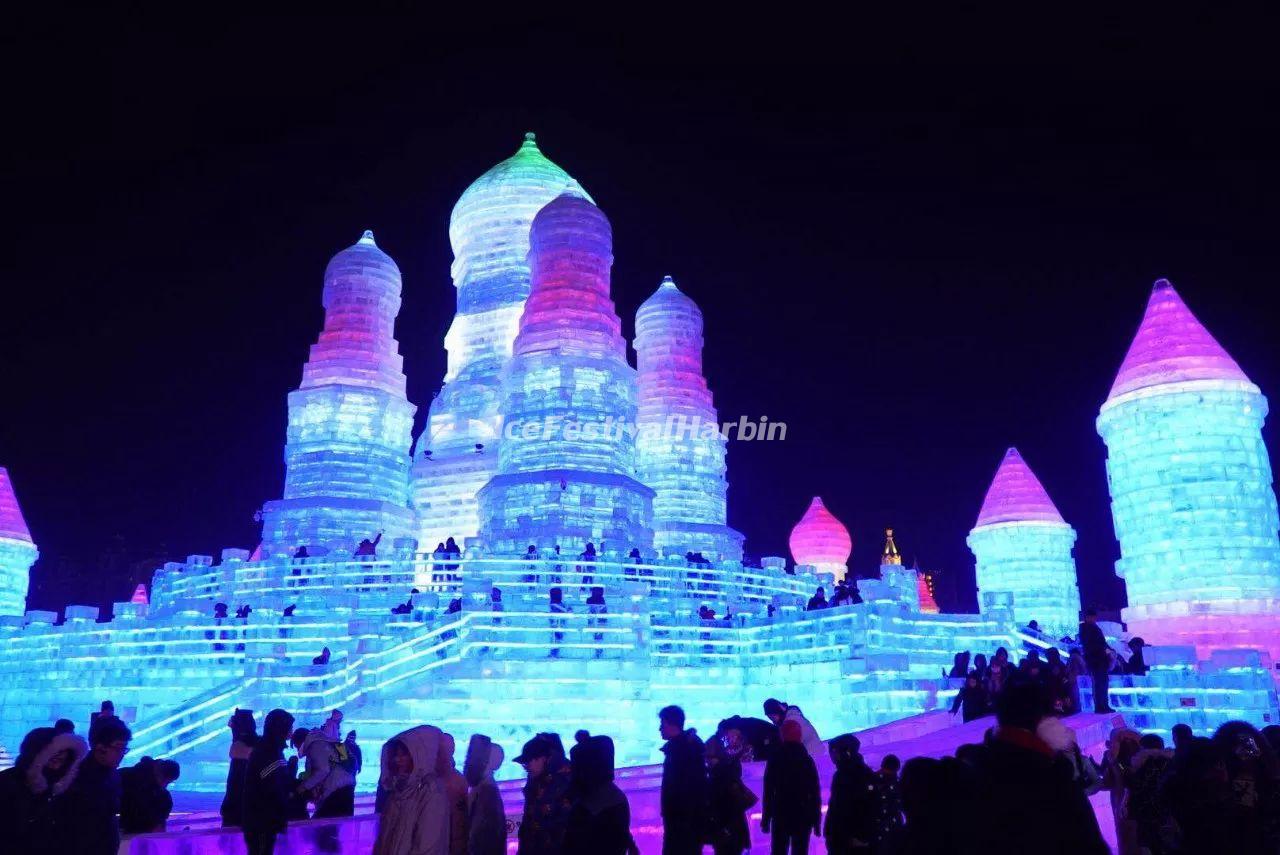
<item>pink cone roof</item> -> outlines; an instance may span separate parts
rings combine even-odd
[[[1232,358],[1192,313],[1169,281],[1162,278],[1155,283],[1143,319],[1120,368],[1109,394],[1110,399],[1131,391],[1163,384],[1216,379],[1249,382],[1247,377]]]
[[[1064,520],[1041,483],[1022,458],[1016,448],[1009,448],[1002,461],[985,496],[975,527],[1008,522],[1038,521],[1065,524]]]
[[[809,507],[801,519],[791,531],[789,543],[793,559],[798,565],[846,564],[852,549],[852,541],[847,529],[824,505],[820,497],[814,497]]]
[[[6,468],[0,466],[0,537],[23,541],[32,542],[32,538],[19,506]]]

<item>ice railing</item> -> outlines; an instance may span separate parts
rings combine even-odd
[[[275,558],[253,563],[231,558],[215,566],[207,556],[192,556],[187,563],[170,562],[157,572],[153,581],[152,610],[181,607],[188,601],[223,601],[233,608],[242,603],[274,607],[299,602],[345,602],[360,610],[378,610],[404,600],[415,587],[421,595],[458,596],[465,578],[486,579],[505,593],[542,591],[551,586],[599,586],[616,590],[629,583],[643,583],[651,596],[739,606],[739,610],[810,597],[817,586],[830,581],[807,573],[788,575],[777,558],[777,566],[750,568],[733,561],[698,566],[676,557],[655,561],[635,561],[610,555],[590,562],[569,556],[440,558],[428,553],[359,558],[332,552],[325,556],[295,559]]]

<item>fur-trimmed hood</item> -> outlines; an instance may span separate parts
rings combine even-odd
[[[55,736],[35,757],[26,772],[26,785],[32,793],[39,795],[49,791],[52,796],[60,795],[69,788],[77,776],[81,763],[88,754],[89,749],[85,740],[74,733],[63,733]],[[72,754],[71,764],[65,773],[51,787],[43,772],[52,757],[69,750]]]

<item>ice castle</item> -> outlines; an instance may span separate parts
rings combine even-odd
[[[287,403],[286,475],[281,497],[263,507],[261,544],[165,564],[144,591],[101,615],[96,607],[69,605],[62,614],[24,610],[28,573],[38,554],[6,471],[0,468],[0,744],[12,749],[29,728],[87,712],[107,697],[134,727],[133,753],[180,758],[185,787],[218,789],[225,775],[226,722],[234,708],[286,707],[310,725],[338,706],[370,745],[413,722],[439,723],[463,742],[476,731],[514,747],[538,730],[606,732],[616,738],[621,766],[656,758],[655,711],[677,701],[704,733],[732,713],[757,714],[766,696],[797,703],[826,736],[945,708],[956,687],[940,676],[955,652],[1052,647],[1056,637],[1023,630],[1031,618],[1054,632],[1073,630],[1079,605],[1072,548],[1076,536],[1020,454],[1011,448],[995,474],[968,541],[977,561],[980,610],[975,614],[939,614],[924,576],[903,566],[890,530],[878,575],[855,582],[861,603],[805,612],[814,589],[851,576],[849,529],[816,497],[790,534],[791,555],[743,564],[743,536],[728,526],[726,442],[702,364],[704,317],[690,296],[668,276],[635,314],[634,367],[611,296],[612,228],[603,210],[527,136],[516,153],[481,176],[460,196],[449,222],[458,310],[446,336],[447,370],[417,442],[395,330],[403,283],[397,264],[368,232],[332,258],[323,276],[324,325]],[[1166,730],[1178,720],[1206,729],[1231,718],[1276,721],[1275,629],[1280,610],[1280,546],[1269,462],[1259,435],[1267,402],[1166,283],[1160,283],[1099,418],[1130,605],[1124,619],[1149,642],[1150,675],[1115,679],[1112,700],[1137,727]],[[608,611],[585,603],[593,587],[603,589]],[[570,611],[548,611],[554,588]]]

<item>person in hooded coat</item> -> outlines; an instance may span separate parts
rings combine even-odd
[[[387,742],[382,749],[379,788],[385,795],[372,855],[447,855],[449,848],[449,808],[437,770],[442,732],[436,726],[422,725],[403,732]]]
[[[299,750],[306,761],[306,773],[300,784],[307,796],[316,806],[314,819],[352,816],[354,812],[354,797],[355,779],[350,770],[338,762],[340,735],[339,731],[340,721],[331,718],[323,727],[308,731]]]
[[[455,760],[456,742],[451,734],[444,732],[441,736],[437,765],[437,769],[450,809],[450,830],[449,849],[450,855],[466,855],[468,843],[468,788],[466,780],[456,767]]]
[[[228,726],[232,734],[232,742],[229,749],[229,765],[224,798],[220,807],[220,814],[222,818],[222,827],[239,827],[242,823],[245,780],[245,774],[250,753],[258,741],[258,737],[252,711],[237,708],[228,722]]]
[[[765,766],[762,831],[772,834],[771,851],[774,855],[807,855],[811,831],[821,834],[821,794],[816,765],[803,744],[803,730],[797,721],[784,721],[781,727],[782,743]]]
[[[471,737],[462,773],[470,788],[468,795],[468,842],[467,855],[503,855],[506,851],[506,817],[501,795],[494,777],[504,758],[503,749],[481,733]]]
[[[829,745],[830,756],[836,768],[831,782],[830,797],[823,833],[829,855],[850,855],[854,853],[870,853],[876,851],[885,830],[879,827],[881,816],[881,794],[876,775],[867,765],[860,752],[860,742],[853,733],[837,736]]]
[[[120,827],[124,834],[138,834],[163,832],[173,807],[173,799],[167,788],[180,777],[180,766],[176,761],[163,759],[159,760],[146,756],[138,764],[121,770],[122,794],[120,813]]]
[[[589,736],[571,750],[571,791],[573,803],[566,826],[562,855],[638,855],[638,848],[630,832],[630,808],[627,796],[614,784],[614,744],[607,736]]]
[[[74,779],[74,771],[88,752],[87,742],[70,732],[56,733],[53,728],[36,728],[24,737],[14,766],[0,772],[0,826],[4,831],[7,846],[13,846],[11,851],[25,855],[53,855],[55,851],[53,807],[51,802],[63,793]]]

